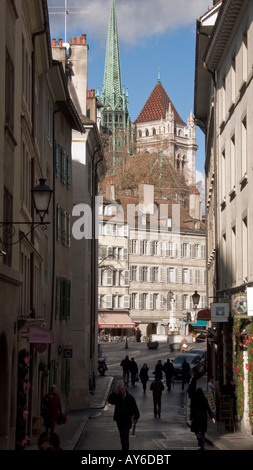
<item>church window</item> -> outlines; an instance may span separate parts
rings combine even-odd
[[[153,128],[153,135],[156,135],[156,130],[157,129]]]
[[[142,132],[143,131],[139,130],[139,135],[140,139],[142,136]]]
[[[145,132],[146,136],[147,138],[149,136],[149,132],[147,128]]]

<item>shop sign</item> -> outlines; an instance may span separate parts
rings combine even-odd
[[[239,295],[232,296],[232,306],[233,316],[236,318],[246,318],[248,317],[247,300],[247,295],[245,294],[237,294]]]
[[[198,311],[197,315],[197,319],[199,320],[210,321],[211,319],[211,313],[210,309],[204,309],[199,311]]]
[[[229,304],[227,303],[212,303],[211,306],[211,321],[215,323],[220,322],[228,322],[229,314]]]
[[[50,330],[36,326],[30,326],[29,331],[29,341],[30,343],[41,344],[49,344],[53,343],[53,334],[52,330]]]

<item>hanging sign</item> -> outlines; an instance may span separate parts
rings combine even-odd
[[[247,298],[246,294],[237,294],[233,296],[232,297],[232,306],[233,316],[236,318],[246,318],[248,317],[247,306]]]
[[[215,323],[220,322],[228,322],[229,314],[229,304],[227,303],[212,303],[211,306],[211,321]]]

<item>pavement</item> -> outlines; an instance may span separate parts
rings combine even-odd
[[[67,423],[61,426],[57,427],[57,433],[60,438],[63,450],[74,450],[84,430],[88,420],[96,417],[106,405],[108,396],[113,384],[113,377],[106,375],[104,376],[97,376],[95,393],[90,398],[90,408],[83,410],[73,411],[68,414],[67,419]],[[253,450],[253,435],[244,433],[239,430],[235,432],[228,432],[223,425],[218,426],[218,423],[213,424],[210,420],[208,423],[208,430],[206,434],[206,440],[208,444],[214,447],[214,450],[242,450]],[[186,405],[186,419],[188,424],[190,424],[189,415],[189,399],[187,400],[187,393],[185,393]],[[198,379],[198,386],[202,387],[205,392],[206,388],[206,378],[205,376]],[[25,450],[38,450],[37,445],[28,445]]]

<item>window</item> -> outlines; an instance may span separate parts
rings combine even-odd
[[[230,154],[230,170],[231,174],[230,175],[230,180],[231,188],[232,190],[235,186],[236,176],[236,154],[235,139],[235,135],[233,135],[230,142],[231,145],[230,146],[231,151]]]
[[[221,201],[223,201],[225,199],[226,195],[226,165],[225,150],[223,150],[221,158]]]
[[[232,59],[231,70],[231,95],[232,103],[235,103],[236,93],[236,62],[235,55]]]
[[[132,293],[131,298],[131,308],[133,309],[137,309],[137,293]]]
[[[248,38],[247,31],[245,31],[243,35],[242,48],[242,64],[243,82],[245,82],[247,81],[248,73]]]
[[[24,99],[27,105],[27,107],[31,114],[31,81],[32,83],[31,76],[31,65],[24,38],[22,38],[22,91]]]
[[[5,125],[7,125],[9,129],[13,134],[14,131],[14,67],[11,59],[9,55],[7,50],[6,49],[5,78]]]
[[[58,317],[62,322],[62,320],[66,320],[70,317],[70,313],[71,281],[70,281],[66,278],[57,277],[56,280],[56,298],[55,317],[57,318]]]
[[[221,120],[224,121],[226,116],[226,81],[225,76],[222,81],[222,87],[221,91],[222,95],[221,103],[222,107],[221,114]]]
[[[247,172],[247,117],[245,117],[242,122],[241,130],[242,134],[241,138],[242,140],[242,152],[241,150],[242,160],[241,164],[242,178]]]
[[[130,280],[133,281],[137,281],[137,266],[131,266],[130,269]]]
[[[184,243],[182,244],[181,245],[181,257],[187,257],[188,253],[188,244]]]
[[[53,113],[51,105],[48,99],[47,101],[47,136],[49,143],[52,143],[53,123]]]
[[[21,186],[21,199],[22,203],[26,206],[26,208],[30,213],[31,207],[31,191],[30,193],[31,187],[31,159],[26,145],[23,141],[22,146],[22,157],[21,178],[20,184]]]

